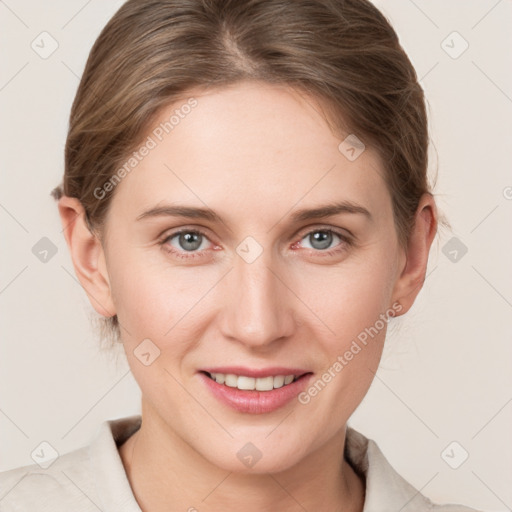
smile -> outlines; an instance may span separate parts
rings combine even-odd
[[[205,372],[210,378],[218,383],[226,386],[243,390],[269,391],[286,386],[297,380],[298,376],[294,375],[283,375],[263,377],[257,378],[241,375],[238,376],[233,374],[213,373]]]
[[[288,404],[307,387],[309,381],[314,375],[310,372],[303,373],[298,368],[295,373],[281,372],[276,369],[270,370],[259,370],[251,371],[261,376],[249,376],[241,374],[213,372],[211,368],[210,371],[203,370],[198,372],[202,382],[217,400],[224,405],[241,413],[258,414],[270,413]],[[246,368],[244,373],[251,372]],[[261,373],[268,373],[262,377]],[[268,375],[269,371],[274,375]]]

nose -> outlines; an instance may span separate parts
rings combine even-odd
[[[272,261],[270,250],[265,250],[256,260],[249,263],[237,255],[234,259],[234,267],[226,277],[223,289],[218,291],[222,292],[221,318],[222,332],[225,337],[239,342],[249,347],[262,349],[272,345],[274,341],[285,339],[291,335],[295,327],[293,310],[294,304],[292,291],[287,287],[286,272]]]

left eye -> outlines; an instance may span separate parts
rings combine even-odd
[[[166,238],[163,243],[170,241],[176,238],[179,245],[178,249],[184,250],[185,252],[189,252],[198,251],[201,247],[203,241],[207,239],[206,235],[198,231],[190,231],[184,231],[178,232]]]
[[[301,239],[311,241],[312,247],[310,248],[317,250],[322,251],[329,248],[333,240],[333,236],[338,238],[343,241],[345,238],[331,230],[325,229],[321,230],[315,230],[310,232]]]

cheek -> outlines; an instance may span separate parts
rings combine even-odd
[[[323,288],[323,293],[310,294],[309,298],[316,304],[311,309],[316,312],[324,324],[329,327],[329,331],[322,329],[325,334],[316,336],[318,352],[322,369],[301,398],[301,402],[317,412],[318,428],[326,428],[321,419],[329,417],[333,420],[327,428],[333,431],[341,424],[345,423],[361,402],[371,385],[381,357],[387,329],[387,321],[395,312],[389,305],[392,263],[385,263],[383,259],[370,265],[366,262],[342,269],[332,275]]]
[[[393,253],[375,247],[360,257],[348,260],[331,272],[326,280],[327,274],[317,269],[314,274],[309,273],[307,279],[302,279],[304,299],[321,320],[320,326],[325,335],[316,336],[319,350],[322,354],[321,365],[324,372],[318,376],[320,380],[308,396],[303,397],[305,401],[311,400],[315,407],[325,410],[325,414],[333,414],[339,422],[344,422],[357,407],[367,392],[374,378],[382,354],[387,328],[386,319],[395,314],[389,303],[394,275]],[[320,400],[314,399],[316,393],[321,396]],[[328,330],[324,329],[324,325],[329,326]],[[325,387],[325,391],[317,392]],[[307,297],[306,290],[310,291]]]
[[[134,251],[132,247],[123,257],[119,257],[117,262],[112,262],[109,271],[110,281],[113,298],[119,320],[129,331],[134,331],[147,337],[155,336],[160,339],[186,311],[187,298],[192,296],[199,286],[192,273],[163,264],[164,258],[158,254],[159,261],[153,256],[149,258],[145,256],[143,251]],[[159,250],[154,248],[149,250],[155,253]]]
[[[128,332],[134,332],[141,333],[148,337],[152,334],[158,333],[161,335],[166,320],[170,316],[163,316],[164,311],[169,312],[176,297],[171,291],[167,289],[165,281],[152,276],[148,269],[141,268],[124,261],[123,266],[118,267],[111,281],[111,286],[113,293],[113,298],[119,320]]]
[[[389,302],[391,295],[394,272],[393,259],[382,252],[371,256],[354,258],[328,270],[320,267],[312,268],[296,279],[300,286],[296,293],[306,303],[328,329],[329,334],[328,338],[334,340],[334,348],[339,349],[365,329],[374,325],[381,315],[389,309]]]
[[[117,314],[120,324],[127,357],[133,359],[134,372],[137,376],[139,364],[135,359],[134,351],[139,352],[138,346],[147,338],[156,345],[155,352],[161,351],[152,367],[174,368],[194,345],[194,340],[199,339],[206,301],[202,301],[219,277],[211,273],[197,268],[173,267],[160,261],[154,263],[146,261],[141,255],[140,258],[125,258],[120,265],[116,266],[111,276],[111,285]]]
[[[190,341],[195,335],[190,324],[193,314],[191,308],[198,298],[191,291],[198,285],[190,279],[178,279],[180,273],[175,268],[171,275],[170,269],[139,263],[126,259],[121,267],[117,268],[111,281],[112,288],[115,292],[115,304],[119,321],[122,326],[121,330],[124,348],[132,373],[141,389],[154,405],[163,400],[162,384],[178,393],[179,387],[171,376],[179,374],[179,365],[190,346]]]

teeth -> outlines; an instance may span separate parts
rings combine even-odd
[[[247,390],[268,391],[282,387],[291,383],[296,379],[296,375],[281,375],[273,377],[272,376],[260,378],[256,378],[231,374],[211,373],[210,377],[218,383],[231,387],[235,387],[241,390]]]

